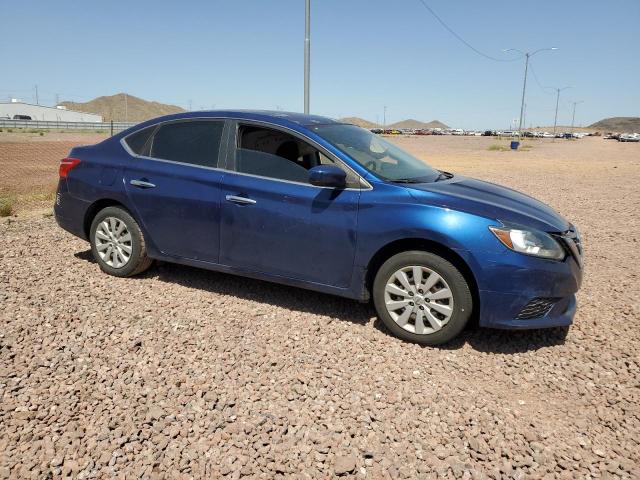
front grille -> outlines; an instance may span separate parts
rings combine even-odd
[[[521,310],[515,318],[519,320],[526,319],[531,319],[543,317],[545,315],[552,309],[557,300],[556,298],[535,298],[528,302]]]

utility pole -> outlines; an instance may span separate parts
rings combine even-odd
[[[39,105],[38,87],[36,84],[35,87],[35,93],[36,101],[36,105]]]
[[[189,111],[192,111],[192,100],[189,100]]]
[[[510,48],[512,49],[504,49],[503,52],[514,51],[519,52],[525,56],[525,67],[523,87],[522,94],[520,114],[518,133],[520,137],[522,128],[523,121],[524,107],[526,87],[527,80],[529,59],[539,52],[549,50],[549,51],[559,49],[556,47],[552,47],[550,48],[545,48],[539,49],[531,53],[529,52],[522,52],[521,50]]]
[[[524,79],[522,95],[520,114],[519,124],[518,131],[518,136],[520,139],[521,133],[523,120],[524,110],[525,98],[526,86],[528,71],[528,66],[530,55],[529,51],[524,55],[526,56],[525,67]]]
[[[572,119],[571,128],[571,132],[573,135],[574,129],[575,116],[576,106],[578,104],[583,103],[583,101],[574,101],[573,103],[572,101],[573,107]]]
[[[60,105],[59,104],[59,95],[60,94],[56,93],[56,106]]]
[[[386,114],[387,106],[384,106],[383,109],[383,130],[387,129],[386,128]]]
[[[554,122],[554,127],[553,131],[554,135],[554,140],[555,138],[556,131],[557,125],[557,120],[558,112],[559,100],[560,92],[572,87],[568,86],[567,87],[559,88],[554,88],[554,90],[556,90],[557,95]]]
[[[127,93],[124,93],[125,114],[125,122],[128,122],[128,102]]]
[[[305,0],[305,26],[304,49],[304,113],[309,115],[310,109],[309,105],[310,87],[310,0]]]

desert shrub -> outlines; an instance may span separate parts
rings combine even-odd
[[[507,147],[502,145],[494,144],[493,144],[488,147],[489,152],[490,151],[507,151],[510,149]]]
[[[0,217],[8,217],[12,215],[14,210],[15,199],[12,197],[0,197]]]

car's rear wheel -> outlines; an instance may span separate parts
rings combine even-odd
[[[103,271],[113,276],[124,277],[136,275],[148,269],[153,262],[147,255],[146,246],[142,232],[138,224],[127,211],[119,207],[107,207],[98,213],[91,224],[90,233],[90,239],[93,256]]]
[[[453,264],[441,257],[424,251],[406,251],[398,254],[390,258],[381,266],[376,275],[373,287],[373,299],[378,315],[390,332],[402,339],[426,345],[438,345],[449,341],[460,333],[469,319],[473,305],[471,292],[465,278]]]

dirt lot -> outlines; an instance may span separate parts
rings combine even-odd
[[[583,229],[586,251],[586,274],[575,322],[565,339],[559,331],[507,332],[471,329],[445,348],[424,348],[399,341],[384,332],[369,306],[324,295],[175,265],[160,264],[138,279],[115,279],[100,273],[85,243],[58,229],[52,218],[30,212],[0,221],[0,477],[29,478],[69,475],[85,478],[125,476],[193,478],[228,476],[323,478],[344,475],[356,478],[640,478],[640,260],[638,238],[640,227],[640,145],[590,139],[575,141],[531,141],[532,149],[521,152],[487,151],[494,140],[483,138],[428,137],[395,140],[440,168],[501,183],[526,192],[549,203]]]

